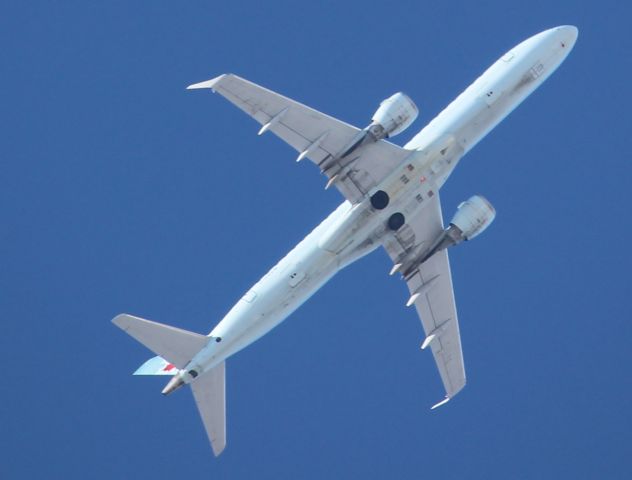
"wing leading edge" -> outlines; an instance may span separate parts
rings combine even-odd
[[[447,250],[442,250],[431,257],[405,278],[411,295],[407,305],[414,305],[420,318],[425,334],[425,339],[421,346],[423,350],[430,346],[446,392],[446,398],[432,408],[442,405],[459,392],[466,385],[466,378],[455,302],[448,255]],[[424,246],[430,246],[443,229],[443,223],[439,198],[436,194],[427,200],[430,204],[423,208],[417,216],[385,242],[384,246],[392,260],[396,265],[413,252],[423,251]]]
[[[282,139],[299,153],[297,161],[307,158],[317,165],[328,178],[328,186],[335,185],[345,198],[354,204],[361,201],[368,192],[379,183],[411,153],[409,151],[384,140],[377,141],[348,155],[343,154],[362,136],[362,130],[251,82],[233,74],[224,74],[211,80],[191,85],[187,89],[211,89],[224,97],[261,124],[260,134],[270,131]]]

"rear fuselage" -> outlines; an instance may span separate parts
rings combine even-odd
[[[429,203],[423,201],[438,192],[462,157],[531,93],[557,68],[571,50],[577,36],[575,27],[558,27],[533,36],[506,53],[409,142],[404,147],[412,151],[401,165],[376,188],[387,193],[391,201],[385,209],[377,210],[371,204],[369,195],[355,206],[345,201],[248,291],[208,335],[214,339],[192,359],[186,369],[201,373],[212,368],[274,328],[309,298],[339,270],[377,248],[391,232],[387,220],[395,213],[401,213],[405,218],[414,216]],[[188,375],[183,379],[188,382],[194,379]]]

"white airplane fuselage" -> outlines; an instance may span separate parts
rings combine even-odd
[[[256,340],[283,321],[341,269],[379,247],[386,235],[392,233],[386,222],[394,212],[402,212],[405,217],[415,214],[429,202],[411,202],[418,194],[425,198],[438,192],[461,158],[543,82],[563,61],[574,45],[577,35],[576,27],[564,26],[542,32],[519,44],[498,60],[405,146],[411,153],[396,170],[375,189],[389,193],[390,202],[386,208],[378,211],[372,207],[369,194],[362,202],[353,205],[346,200],[250,289],[208,335],[213,339],[191,361],[181,373],[185,384],[194,380],[186,371],[194,370],[199,374],[211,369],[235,353]],[[399,180],[403,174],[412,178],[404,184]]]

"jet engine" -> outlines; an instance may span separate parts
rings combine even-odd
[[[459,229],[464,240],[469,240],[475,237],[481,233],[491,224],[495,217],[496,213],[494,207],[482,196],[476,195],[458,205],[457,211],[450,223]]]
[[[336,156],[335,161],[349,156],[353,152],[367,145],[377,142],[382,139],[394,136],[400,133],[413,123],[418,115],[418,109],[412,100],[405,94],[399,92],[382,101],[372,118],[372,123],[357,134],[345,148]],[[335,160],[327,164],[322,165],[323,170],[327,170]]]
[[[379,107],[372,118],[372,123],[368,128],[371,133],[375,136],[377,140],[394,136],[400,133],[413,123],[417,117],[419,112],[417,107],[411,99],[402,92],[399,92],[382,101]]]
[[[448,227],[444,229],[429,249],[408,268],[404,274],[406,275],[419,265],[427,260],[437,252],[471,239],[483,232],[494,220],[496,213],[492,205],[483,196],[475,195],[460,204]]]

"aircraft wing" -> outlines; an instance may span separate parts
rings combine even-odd
[[[422,349],[430,346],[446,392],[446,399],[434,406],[434,408],[446,402],[465,386],[466,380],[460,336],[448,255],[447,250],[441,250],[428,259],[406,277],[407,285],[411,295],[409,303],[413,302],[420,318],[426,337]],[[427,200],[431,203],[421,210],[417,217],[410,219],[408,223],[386,241],[384,246],[392,260],[398,265],[409,252],[423,250],[425,244],[430,246],[443,229],[443,223],[439,196],[436,194]]]
[[[262,125],[259,135],[270,130],[300,153],[297,161],[307,158],[317,165],[329,179],[328,186],[334,184],[345,198],[353,203],[360,201],[369,190],[378,184],[409,155],[410,151],[383,140],[364,146],[345,156],[340,157],[363,135],[361,129],[357,128],[251,82],[233,74],[223,74],[211,80],[191,85],[187,89],[209,88],[218,93],[252,117]]]

